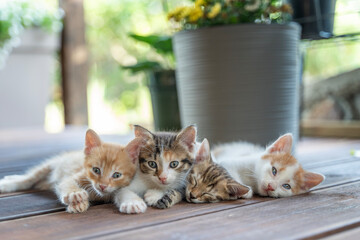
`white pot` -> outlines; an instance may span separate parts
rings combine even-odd
[[[59,45],[59,39],[57,35],[51,35],[38,29],[25,30],[21,37],[21,45],[13,50],[8,59],[4,68],[0,70],[0,129],[18,127],[26,127],[43,126],[45,117],[45,108],[50,99],[51,85],[54,74],[54,63],[55,52]]]

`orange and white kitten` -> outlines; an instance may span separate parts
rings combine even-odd
[[[213,154],[216,162],[224,167],[236,181],[250,187],[254,193],[262,196],[277,197],[286,197],[303,193],[316,186],[322,182],[325,177],[320,174],[307,171],[302,168],[295,157],[291,154],[292,146],[292,134],[285,134],[279,138],[271,145],[265,149],[259,146],[245,142],[238,142],[219,145],[213,149]],[[251,197],[252,194],[247,194],[247,197]]]
[[[178,133],[166,132],[157,132],[153,133],[146,129],[140,126],[135,126],[135,136],[144,139],[145,143],[141,148],[139,156],[139,166],[136,175],[130,185],[120,190],[114,200],[120,211],[124,213],[141,213],[146,211],[147,205],[158,208],[168,208],[181,201],[184,194],[186,180],[186,176],[194,162],[196,142],[196,128],[192,126],[187,127]]]
[[[92,130],[87,130],[85,140],[85,147],[84,151],[66,153],[50,158],[42,164],[31,169],[23,175],[15,175],[7,176],[0,180],[0,193],[4,193],[30,189],[53,190],[57,195],[60,201],[67,206],[67,211],[71,213],[85,212],[89,206],[89,201],[111,201],[114,194],[118,189],[129,185],[136,172],[139,152],[140,147],[143,141],[141,138],[136,138],[125,146],[118,145],[102,142],[97,134]]]

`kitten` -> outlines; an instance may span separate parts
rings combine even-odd
[[[67,211],[71,213],[85,212],[89,206],[89,201],[111,201],[114,194],[118,189],[129,185],[136,172],[138,155],[143,140],[140,138],[136,138],[129,143],[125,147],[121,146],[102,142],[97,134],[92,130],[87,130],[85,140],[85,150],[81,151],[62,154],[49,159],[42,164],[31,169],[23,175],[17,175],[7,176],[0,181],[0,193],[11,192],[30,189],[53,190],[57,195],[60,201],[67,206]]]
[[[285,134],[277,139],[274,143],[265,149],[250,143],[242,142],[223,144],[216,147],[213,152],[216,162],[224,167],[236,181],[250,187],[253,192],[261,196],[278,197],[286,197],[303,193],[316,186],[322,182],[325,178],[323,175],[307,171],[303,169],[296,159],[291,153],[293,139],[291,134]]]
[[[159,208],[168,208],[181,201],[184,193],[186,176],[194,160],[195,155],[196,137],[196,128],[192,126],[185,127],[179,134],[168,132],[153,133],[142,127],[135,125],[135,137],[144,139],[146,142],[140,150],[139,159],[139,166],[135,178],[129,186],[120,190],[115,199],[115,202],[119,208],[120,212],[127,213],[141,213],[146,211],[147,205]]]
[[[186,201],[195,203],[212,202],[216,202],[224,200],[234,200],[246,196],[250,189],[247,187],[240,184],[234,180],[224,168],[212,161],[209,144],[206,138],[204,139],[196,155],[196,162],[191,169],[187,179],[188,183],[186,187]]]

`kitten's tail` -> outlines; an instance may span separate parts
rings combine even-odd
[[[5,193],[18,191],[31,189],[35,185],[41,182],[46,182],[41,180],[46,180],[47,177],[50,173],[52,171],[50,162],[46,162],[44,163],[29,170],[28,172],[23,175],[12,175],[6,176],[2,179],[0,181],[0,193]]]

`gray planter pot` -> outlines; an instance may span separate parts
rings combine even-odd
[[[149,87],[151,95],[152,105],[154,118],[155,128],[156,131],[177,131],[181,129],[180,117],[179,110],[177,93],[175,75],[175,70],[163,70],[161,71],[151,72],[150,76]]]
[[[177,33],[174,37],[174,47],[177,64],[176,75],[178,90],[182,126],[195,123],[198,125],[199,136],[208,138],[212,143],[235,141],[240,139],[264,145],[275,139],[281,134],[292,131],[296,140],[298,136],[298,122],[299,108],[298,89],[300,73],[300,61],[298,47],[300,36],[300,26],[295,23],[284,25],[275,25],[249,24],[215,27]]]
[[[25,127],[35,127],[33,126],[43,127],[45,118],[45,108],[50,99],[51,85],[55,61],[54,54],[59,45],[58,36],[48,34],[39,29],[25,30],[21,37],[21,45],[13,50],[8,59],[4,68],[0,70],[0,128]]]

